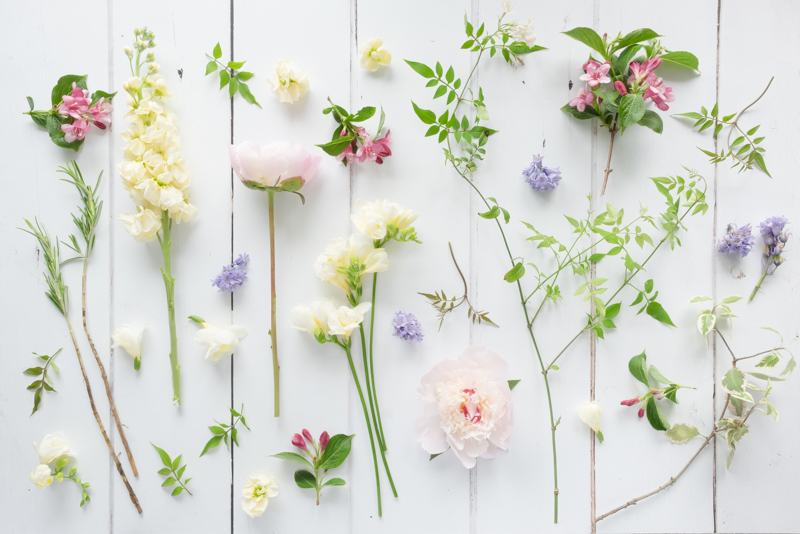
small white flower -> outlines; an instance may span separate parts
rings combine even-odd
[[[600,429],[601,410],[600,403],[596,400],[585,403],[585,404],[580,407],[578,412],[579,418],[593,430],[602,444],[604,438]]]
[[[31,473],[30,476],[31,481],[39,488],[45,488],[53,482],[53,477],[51,472],[51,468],[46,464],[41,464],[34,469]]]
[[[126,229],[131,236],[138,242],[145,242],[152,241],[156,236],[162,227],[161,217],[149,208],[139,206],[137,214],[127,213],[120,214],[119,219],[126,223]]]
[[[505,0],[502,2],[502,6],[505,13],[509,13],[513,12],[513,7],[512,3],[508,0]]]
[[[364,274],[386,271],[390,266],[387,253],[383,248],[375,249],[372,239],[365,236],[354,234],[347,239],[339,238],[331,240],[323,253],[318,256],[314,266],[315,275],[325,283],[331,283],[348,292],[347,277],[338,271],[339,267],[349,268],[354,260],[359,264],[365,266]]]
[[[384,200],[385,201],[366,202],[358,199],[355,204],[355,213],[351,214],[351,219],[356,228],[357,233],[365,235],[374,240],[381,240],[386,237],[388,225],[392,225],[400,230],[410,227],[419,215],[413,210],[403,208],[398,204]]]
[[[40,464],[48,465],[53,463],[62,458],[69,456],[69,444],[59,432],[52,434],[48,434],[42,441],[41,446],[38,446],[35,441],[33,445],[39,456]]]
[[[268,83],[270,83],[272,92],[278,96],[280,102],[288,103],[292,104],[297,101],[308,92],[309,86],[308,74],[290,61],[283,61],[275,64],[275,74],[267,79]]]
[[[346,306],[339,307],[338,309],[331,307],[328,317],[328,326],[330,335],[341,335],[347,340],[355,329],[356,330],[363,321],[364,315],[371,307],[371,303],[363,303],[353,308]]]
[[[515,22],[510,34],[514,40],[524,42],[529,46],[533,46],[537,37],[534,31],[534,26],[530,18],[523,22],[519,21]]]
[[[240,341],[248,335],[248,331],[245,327],[238,325],[231,325],[227,327],[221,328],[216,327],[204,321],[202,324],[203,329],[197,332],[194,339],[199,345],[209,346],[204,359],[217,363],[222,357],[232,355]]]
[[[365,69],[371,72],[375,72],[381,68],[387,67],[391,62],[392,57],[390,52],[384,47],[381,39],[375,38],[368,41],[360,48],[360,66]]]
[[[141,341],[145,326],[143,326],[138,330],[127,324],[123,324],[122,326],[114,331],[112,335],[112,348],[122,347],[127,353],[135,359],[141,358]]]
[[[309,306],[299,305],[291,310],[291,319],[295,329],[306,332],[316,337],[320,334],[327,336],[329,332],[328,322],[328,318],[331,314],[336,313],[336,309],[331,300],[325,299],[314,303]]]
[[[277,497],[279,493],[279,488],[277,480],[268,474],[262,473],[257,473],[248,477],[246,485],[242,488],[242,508],[250,518],[260,517],[266,509],[268,505],[269,498]]]

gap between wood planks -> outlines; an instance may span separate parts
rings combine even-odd
[[[231,466],[230,483],[230,518],[231,534],[234,534],[234,489],[235,459],[234,454],[235,448],[232,444],[230,448],[230,462]],[[234,172],[232,167],[230,173],[230,212],[231,240],[230,261],[233,262],[234,256],[234,243],[235,239],[234,226]],[[234,25],[235,21],[234,0],[230,0],[230,61],[234,61]],[[230,359],[230,385],[231,409],[236,405],[234,401],[235,392],[234,383],[234,364],[235,360],[232,356]],[[234,144],[234,98],[230,98],[230,112],[231,116],[230,127],[230,143]],[[230,298],[231,314],[231,324],[234,324],[234,292],[231,291]],[[232,413],[231,415],[231,427],[234,423]]]
[[[115,238],[113,226],[116,221],[115,217],[114,172],[114,135],[107,135],[108,153],[108,170],[106,182],[106,188],[108,192],[107,202],[108,206],[106,217],[109,223],[109,281],[108,336],[105,342],[109,348],[109,362],[110,384],[112,395],[115,399],[115,364],[114,349],[110,346],[111,335],[114,330],[115,318],[114,310]],[[113,12],[113,0],[107,0],[108,78],[108,85],[110,91],[114,86],[114,55]],[[114,475],[115,469],[113,459],[109,454],[108,462],[109,470],[108,496],[109,500],[109,533],[114,534]],[[110,436],[111,442],[114,446],[115,430],[112,425]],[[110,406],[109,408],[109,420],[112,416]]]
[[[712,492],[713,496],[712,503],[713,525],[714,533],[717,533],[717,442],[715,433],[713,440]],[[715,82],[715,101],[719,102],[720,48],[721,0],[718,0],[717,5]],[[713,208],[712,231],[712,247],[715,247],[717,238],[718,206],[718,164],[715,162],[713,177]],[[717,368],[717,339],[714,335],[712,343],[712,407],[713,421],[717,420],[716,400]],[[711,272],[711,296],[716,302],[717,294],[717,279],[716,275],[717,265],[717,255],[712,253]],[[714,152],[718,153],[718,140],[714,136]]]
[[[349,104],[351,112],[357,108],[359,98],[357,78],[358,50],[358,0],[350,0],[350,50],[349,73],[350,78],[349,97]],[[348,394],[347,419],[348,428],[353,428],[352,411],[355,395],[353,383],[345,376]],[[355,187],[356,173],[356,165],[349,165],[349,202],[348,213],[352,213],[353,201],[353,195]],[[348,486],[348,531],[353,532],[353,502],[351,486]],[[347,462],[347,472],[348,480],[353,480],[354,475],[353,468],[353,462]],[[348,218],[347,227],[348,231],[350,223]]]

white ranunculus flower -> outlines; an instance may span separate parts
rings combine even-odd
[[[250,518],[260,517],[267,508],[269,499],[278,496],[279,492],[279,488],[277,480],[268,474],[262,473],[257,473],[248,477],[246,485],[242,488],[242,508]]]
[[[398,204],[386,200],[371,202],[366,202],[358,199],[355,204],[355,213],[351,214],[351,219],[356,228],[357,233],[365,235],[374,240],[380,240],[386,237],[387,229],[390,224],[401,230],[410,227],[419,216],[415,211],[403,208]]]
[[[372,240],[366,236],[354,234],[347,239],[339,238],[331,240],[323,253],[319,255],[314,265],[314,269],[316,276],[325,283],[331,283],[344,290],[349,292],[346,276],[338,272],[338,267],[349,267],[354,258],[359,264],[366,265],[363,274],[382,272],[388,269],[390,265],[386,252],[383,248],[375,249]]]
[[[275,65],[275,74],[267,79],[271,87],[272,92],[278,96],[280,102],[294,104],[308,92],[309,86],[308,74],[295,65],[292,61],[281,61]]]
[[[45,488],[53,482],[53,478],[50,466],[46,464],[39,465],[31,472],[30,477],[31,481],[35,483],[38,488]]]
[[[533,46],[537,37],[534,31],[534,26],[529,17],[524,22],[520,21],[515,22],[510,34],[514,40],[524,42],[529,46]]]
[[[450,447],[466,468],[475,467],[477,457],[494,458],[498,450],[507,450],[513,423],[513,408],[510,389],[506,378],[507,364],[502,358],[484,347],[476,346],[467,349],[457,360],[445,359],[435,366],[421,381],[419,392],[424,403],[423,412],[415,421],[415,437],[429,454],[441,454]]]
[[[143,326],[138,330],[128,324],[124,324],[112,333],[112,348],[122,347],[127,353],[135,359],[141,359],[141,341],[145,326]]]
[[[316,337],[320,334],[325,335],[329,334],[328,318],[331,314],[336,313],[336,309],[331,300],[324,299],[320,301],[315,302],[309,306],[299,305],[291,310],[291,318],[294,328],[301,331],[307,332]]]
[[[34,441],[33,445],[39,456],[40,464],[51,464],[62,458],[69,456],[69,444],[60,433],[53,433],[44,437],[39,447]]]
[[[197,332],[194,339],[197,344],[208,346],[205,358],[213,363],[217,363],[221,358],[231,355],[241,340],[247,336],[248,332],[245,327],[238,325],[231,325],[227,327],[221,328],[216,327],[206,322],[201,325],[203,329]]]
[[[137,214],[129,213],[120,214],[119,219],[126,223],[126,229],[131,236],[138,242],[147,242],[153,240],[162,227],[162,222],[161,217],[152,210],[139,206]]]
[[[371,72],[375,72],[381,68],[386,67],[390,64],[392,58],[391,54],[383,45],[383,41],[378,38],[368,40],[360,49],[360,66],[365,69]]]
[[[371,303],[363,303],[353,308],[346,306],[342,306],[338,308],[331,306],[328,318],[329,335],[341,335],[347,340],[355,329],[356,330],[363,321],[364,315],[371,307]]]
[[[593,430],[597,436],[599,441],[602,443],[603,439],[602,431],[600,431],[601,411],[600,403],[596,400],[585,403],[579,408],[578,412],[579,418]]]

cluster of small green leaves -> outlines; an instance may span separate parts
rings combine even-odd
[[[71,95],[73,90],[72,83],[81,89],[88,90],[87,83],[88,75],[66,75],[61,77],[51,91],[51,108],[47,110],[34,110],[34,100],[30,97],[26,97],[30,110],[23,113],[29,115],[34,122],[47,130],[52,142],[62,148],[72,149],[77,152],[85,139],[75,140],[68,144],[65,139],[65,132],[60,128],[64,124],[70,124],[77,120],[70,116],[58,114],[58,107],[63,101],[62,96]],[[90,95],[91,101],[90,108],[97,104],[102,97],[110,103],[117,92],[109,93],[98,90]],[[100,128],[105,130],[105,125],[98,123]]]
[[[632,31],[624,36],[620,32],[614,39],[602,38],[592,28],[578,27],[562,33],[586,45],[599,54],[600,59],[596,59],[590,55],[590,59],[601,62],[607,61],[611,64],[608,76],[612,85],[610,89],[599,85],[591,88],[594,98],[593,102],[582,111],[568,104],[562,107],[562,111],[569,113],[579,120],[598,118],[602,126],[613,132],[619,131],[623,133],[629,127],[635,124],[647,127],[659,134],[663,132],[663,121],[657,112],[646,109],[643,97],[646,87],[637,84],[627,86],[627,94],[621,96],[619,91],[613,88],[613,83],[619,81],[626,85],[630,74],[629,67],[632,61],[640,62],[660,56],[661,60],[698,71],[698,60],[693,54],[686,52],[670,52],[664,49],[657,39],[660,35],[648,28],[643,28]],[[640,51],[644,51],[644,56],[639,56]]]
[[[26,369],[23,374],[36,377],[38,378],[27,387],[28,390],[35,390],[34,397],[34,402],[33,409],[30,415],[32,416],[38,409],[42,396],[44,390],[54,392],[56,391],[51,384],[47,374],[49,368],[51,367],[54,371],[58,372],[59,370],[54,361],[54,360],[60,353],[62,349],[60,349],[51,356],[32,353],[41,360],[45,362],[44,367],[38,366]]]
[[[178,496],[185,490],[189,495],[193,495],[186,486],[192,478],[188,478],[182,481],[181,479],[186,468],[186,465],[181,466],[181,455],[172,460],[167,452],[151,443],[151,444],[157,451],[165,467],[159,470],[157,473],[168,478],[162,483],[162,487],[169,487],[178,484],[173,490],[171,496]]]
[[[55,243],[50,237],[46,228],[35,220],[35,225],[27,219],[24,219],[29,229],[19,228],[23,231],[35,237],[39,243],[39,247],[44,256],[45,270],[44,275],[48,288],[45,294],[65,317],[68,313],[68,287],[64,283],[61,271],[60,248],[56,238]]]
[[[214,436],[208,441],[200,455],[201,457],[211,449],[217,447],[223,440],[227,448],[229,448],[229,434],[231,442],[239,446],[237,437],[238,431],[236,424],[241,421],[242,425],[250,431],[243,414],[244,408],[243,403],[239,412],[231,408],[229,410],[233,420],[230,425],[214,420],[216,424],[208,427]]]
[[[212,52],[211,56],[206,53],[206,57],[210,59],[206,67],[206,76],[219,70],[220,82],[220,91],[227,85],[229,88],[229,95],[232,99],[238,91],[246,101],[247,101],[261,108],[260,104],[256,100],[252,94],[249,87],[245,82],[254,76],[253,72],[237,71],[243,67],[246,61],[238,62],[234,61],[230,61],[226,64],[219,61],[222,56],[221,46],[218,42]]]
[[[272,456],[280,459],[299,464],[312,469],[313,473],[305,469],[296,471],[294,477],[297,486],[304,489],[312,489],[316,491],[317,505],[319,505],[319,498],[322,488],[330,486],[343,486],[347,483],[341,478],[334,478],[324,481],[329,470],[341,466],[350,453],[353,435],[338,434],[331,437],[320,455],[320,444],[314,440],[312,444],[312,449],[304,451],[310,459],[293,452],[282,452]]]
[[[82,258],[87,258],[93,248],[95,240],[95,230],[98,225],[103,203],[99,198],[98,191],[103,172],[101,171],[94,187],[87,185],[84,180],[76,161],[72,160],[66,167],[60,167],[58,172],[69,175],[70,179],[61,180],[74,185],[80,194],[82,206],[78,206],[80,216],[72,215],[73,221],[80,231],[85,243],[85,251],[81,249],[74,234],[69,236],[70,242],[62,242],[69,248],[74,251]]]
[[[481,24],[477,32],[464,14],[465,32],[468,38],[462,45],[461,49],[469,49],[473,52],[482,52],[488,48],[491,58],[499,51],[508,64],[513,65],[515,61],[521,64],[525,64],[520,56],[541,50],[546,48],[536,45],[530,47],[526,42],[514,40],[511,34],[516,23],[512,22],[503,23],[504,15],[499,18],[497,31],[490,35],[484,35],[485,24]]]
[[[682,224],[682,219],[687,215],[706,214],[708,207],[706,196],[706,180],[694,170],[683,167],[690,174],[687,179],[680,176],[672,177],[660,177],[652,179],[660,193],[666,198],[667,210],[661,213],[661,225],[668,233],[670,246],[673,250],[676,244],[681,245],[680,239],[676,234],[678,230],[687,228]],[[685,211],[683,216],[679,215],[682,201],[685,206],[694,206],[689,210]]]
[[[631,406],[644,403],[643,408],[649,422],[654,429],[660,431],[671,431],[671,426],[656,403],[661,399],[666,398],[678,405],[677,392],[681,388],[695,389],[688,386],[680,385],[668,379],[653,365],[648,366],[645,351],[642,354],[635,356],[629,361],[628,368],[633,377],[646,386],[648,391],[637,398],[637,402]],[[671,433],[666,436],[671,440],[677,434],[678,428]]]
[[[358,143],[364,141],[363,137],[358,135],[358,127],[355,123],[363,122],[373,117],[376,112],[376,108],[372,106],[363,107],[352,115],[344,108],[334,104],[329,97],[328,100],[331,106],[322,110],[325,115],[331,114],[337,124],[329,143],[315,145],[321,148],[328,154],[335,157],[341,154],[350,147],[354,155],[358,148]],[[374,140],[378,140],[385,121],[385,114],[381,106],[379,123]],[[343,158],[342,163],[347,167],[347,158]]]
[[[658,291],[653,292],[654,288],[654,283],[653,279],[648,279],[645,284],[643,289],[638,289],[629,282],[628,285],[638,291],[638,295],[629,306],[636,306],[644,301],[644,303],[637,313],[638,315],[646,311],[648,315],[663,323],[674,327],[676,326],[672,321],[668,314],[661,304],[656,299],[658,295]]]
[[[697,148],[710,157],[710,163],[714,164],[722,162],[728,159],[732,160],[732,168],[738,168],[739,172],[753,169],[754,165],[771,177],[764,160],[765,149],[760,145],[766,137],[754,137],[761,125],[755,126],[746,131],[739,125],[739,121],[746,110],[758,101],[757,100],[739,112],[719,117],[718,103],[715,103],[710,113],[705,106],[701,106],[700,112],[690,112],[678,114],[675,116],[697,120],[693,126],[701,132],[714,126],[713,138],[716,139],[725,126],[729,127],[727,142],[718,154],[714,151]],[[736,131],[737,137],[731,142],[731,138]],[[760,97],[769,89],[769,84]]]
[[[78,478],[77,477],[77,467],[73,466],[67,474],[64,474],[64,469],[71,460],[67,457],[59,459],[55,466],[55,471],[53,474],[54,478],[59,482],[65,480],[70,480],[81,486],[82,492],[80,506],[82,507],[85,503],[91,501],[87,490],[90,486],[89,482],[85,482]]]

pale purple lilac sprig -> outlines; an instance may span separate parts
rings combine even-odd
[[[232,292],[243,284],[247,277],[247,272],[244,268],[249,263],[249,256],[246,254],[241,254],[234,262],[229,265],[223,267],[222,272],[212,281],[212,285],[217,287],[219,292]]]
[[[416,317],[411,313],[403,313],[402,311],[398,311],[392,321],[395,329],[393,335],[405,340],[409,343],[418,342],[422,341],[424,336],[421,331],[421,327]]]
[[[562,177],[559,168],[550,168],[543,165],[543,156],[539,155],[535,155],[531,164],[521,172],[526,176],[525,180],[533,189],[541,192],[551,190],[558,186]]]
[[[750,253],[754,244],[754,237],[752,234],[752,229],[750,223],[738,228],[735,223],[728,224],[726,234],[718,241],[718,250],[727,255],[740,253],[743,258]]]
[[[767,275],[772,275],[775,271],[785,260],[782,255],[789,235],[786,231],[786,227],[789,223],[785,216],[772,216],[760,223],[760,231],[765,243],[765,248],[762,257],[762,263],[764,270],[750,297],[751,302]]]

